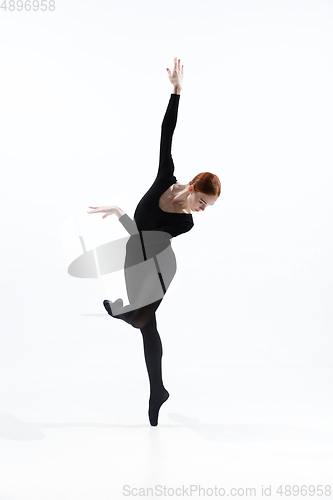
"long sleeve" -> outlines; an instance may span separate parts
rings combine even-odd
[[[174,166],[171,154],[172,137],[176,126],[178,113],[179,102],[180,94],[171,94],[165,115],[162,123],[161,130],[160,153],[159,163],[158,176],[165,173],[173,176],[174,170]]]
[[[118,219],[126,230],[130,235],[134,235],[138,234],[138,229],[136,224],[134,220],[133,220],[125,213]]]

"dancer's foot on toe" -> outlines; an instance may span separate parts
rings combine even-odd
[[[149,402],[149,408],[148,412],[150,423],[153,427],[158,425],[158,416],[160,408],[165,401],[169,398],[169,394],[167,390],[165,389],[160,393],[158,394],[153,397],[151,395]]]

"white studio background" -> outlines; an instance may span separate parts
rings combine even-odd
[[[328,0],[218,0],[134,2],[55,0],[55,11],[16,10],[20,2],[8,2],[0,13],[1,254],[1,324],[0,499],[99,500],[123,498],[123,485],[141,486],[197,484],[246,487],[271,484],[332,484],[332,352],[332,227],[333,3]],[[75,279],[67,273],[68,262],[83,251],[79,236],[83,237],[87,250],[128,235],[115,216],[102,220],[102,215],[88,215],[89,206],[118,205],[132,218],[136,205],[155,179],[159,154],[160,128],[172,89],[166,69],[177,55],[184,66],[184,79],[172,149],[176,179],[185,184],[199,172],[209,171],[219,175],[223,190],[215,206],[193,216],[195,228],[171,241],[177,260],[177,274],[156,315],[162,340],[164,383],[172,395],[160,412],[158,428],[150,428],[147,415],[149,390],[140,332],[107,316],[102,300],[120,298],[125,290],[121,275],[95,279]]]

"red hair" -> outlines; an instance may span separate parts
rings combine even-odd
[[[212,173],[208,172],[202,172],[194,177],[189,183],[189,184],[194,186],[194,191],[203,193],[209,196],[220,196],[221,190],[221,184],[218,176]]]

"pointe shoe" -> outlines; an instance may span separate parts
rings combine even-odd
[[[103,304],[108,314],[114,317],[118,312],[119,314],[119,309],[122,309],[123,307],[123,301],[122,299],[118,299],[114,302],[111,301],[106,299],[106,300],[103,301]],[[112,311],[113,309],[113,313]]]

